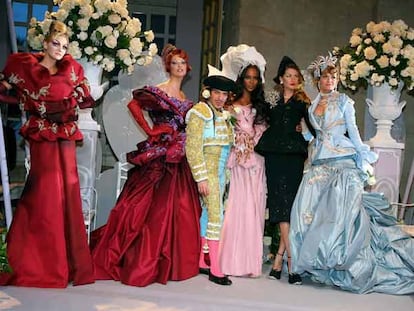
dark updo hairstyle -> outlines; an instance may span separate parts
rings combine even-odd
[[[189,64],[189,58],[187,52],[182,49],[177,48],[173,45],[171,44],[167,44],[163,49],[161,56],[162,57],[165,68],[165,69],[169,74],[171,67],[171,63],[173,56],[177,56],[185,60],[186,62],[187,68],[187,73],[191,71],[192,68]]]

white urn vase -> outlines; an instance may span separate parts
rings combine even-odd
[[[83,66],[84,73],[89,82],[91,93],[92,98],[96,101],[102,97],[104,91],[107,86],[106,84],[101,84],[102,79],[103,71],[102,67],[89,62],[86,58],[82,58],[77,61]],[[78,123],[80,129],[100,131],[100,126],[92,117],[92,108],[88,108],[84,109],[80,109]]]
[[[367,92],[372,94],[372,99],[367,97],[366,101],[369,112],[374,119],[376,119],[376,134],[368,142],[371,146],[376,147],[403,148],[404,144],[396,141],[391,135],[391,129],[393,125],[393,121],[401,115],[403,109],[406,104],[406,101],[400,101],[401,91],[404,83],[400,82],[397,89],[392,89],[388,83],[383,83],[379,86],[374,86],[370,85],[367,87],[372,89],[372,92]]]

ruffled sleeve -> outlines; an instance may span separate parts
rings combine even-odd
[[[184,144],[185,144],[184,117],[174,103],[173,99],[156,87],[144,87],[144,88],[133,91],[133,98],[128,105],[129,110],[139,125],[149,137],[145,140],[137,144],[137,149],[127,154],[127,161],[133,164],[141,166],[160,157],[165,156],[165,161],[169,163],[179,163],[185,157]],[[150,111],[149,115],[152,121],[152,127],[144,117],[143,110]],[[186,104],[186,102],[181,102],[176,104],[180,106]]]
[[[204,111],[207,107],[204,103],[199,103],[189,110],[186,117],[186,121],[187,125],[186,130],[187,137],[185,147],[187,159],[194,179],[197,182],[203,181],[208,179],[206,162],[204,157],[203,146],[204,146],[203,135],[205,123],[209,117],[208,112],[211,114],[211,111]]]
[[[169,98],[165,98],[162,96],[167,94],[161,94],[157,88],[144,87],[144,88],[133,90],[133,98],[138,102],[140,107],[145,110],[150,111],[162,111],[171,110],[171,106],[168,102]]]
[[[78,63],[69,55],[65,55],[65,61],[67,61],[71,67],[72,72],[70,72],[70,77],[73,82],[74,86],[73,97],[77,102],[77,103],[81,109],[94,107],[95,102],[91,95],[89,83],[87,79],[84,74],[84,70],[82,66]],[[66,56],[70,56],[67,59]]]
[[[378,155],[374,152],[370,151],[370,147],[362,142],[356,122],[354,105],[354,101],[345,94],[341,94],[340,102],[343,103],[344,115],[347,130],[349,138],[353,144],[355,148],[356,152],[356,162],[359,169],[364,170],[364,163],[373,163],[377,161]]]

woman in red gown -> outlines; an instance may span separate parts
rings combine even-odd
[[[185,97],[180,85],[190,68],[187,53],[181,49],[171,48],[164,52],[164,64],[171,77],[165,82],[157,86],[149,86],[133,91],[133,98],[128,107],[136,121],[148,135],[148,139],[138,144],[136,150],[128,154],[127,160],[136,166],[131,170],[117,203],[111,212],[107,224],[93,232],[92,241],[97,244],[92,250],[96,279],[117,279],[125,284],[136,286],[145,286],[155,282],[165,284],[169,280],[185,280],[199,273],[198,262],[200,247],[199,219],[201,211],[197,189],[192,177],[185,155],[184,147],[185,139],[185,114],[194,104]],[[154,125],[150,127],[143,116],[143,110],[148,111]]]
[[[75,286],[94,282],[93,266],[88,246],[82,211],[80,192],[76,161],[76,142],[83,138],[76,124],[79,107],[89,107],[93,105],[93,100],[89,95],[89,88],[82,68],[70,55],[66,55],[68,43],[68,36],[65,25],[60,22],[53,22],[44,42],[44,54],[19,53],[10,55],[0,78],[0,92],[4,100],[9,89],[13,89],[20,104],[29,115],[28,121],[22,126],[20,133],[30,144],[30,171],[7,237],[7,249],[9,264],[13,270],[11,274],[1,273],[0,284],[37,287],[65,288],[71,280]]]

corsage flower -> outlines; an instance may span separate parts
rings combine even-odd
[[[201,94],[201,96],[205,99],[209,99],[211,94],[210,95],[210,91],[208,89],[204,89]]]
[[[277,104],[280,98],[280,94],[276,90],[272,90],[272,91],[265,92],[265,101],[268,102],[271,109],[277,106]]]
[[[237,122],[237,118],[232,114],[229,111],[225,110],[224,109],[222,116],[230,125],[234,127],[235,126]]]
[[[241,112],[241,108],[239,107],[234,107],[233,109],[236,114],[239,114]]]
[[[368,176],[367,180],[367,184],[370,186],[372,186],[376,184],[376,180],[374,172],[374,170],[373,166],[367,163],[365,163],[364,166],[364,170],[365,172]]]

